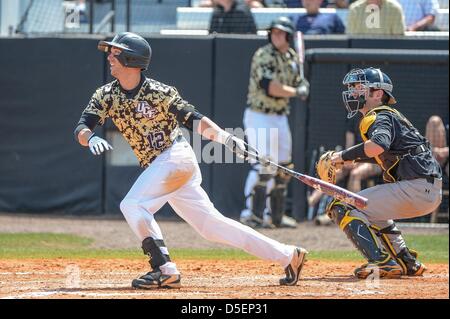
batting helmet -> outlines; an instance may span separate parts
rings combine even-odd
[[[289,42],[293,35],[295,31],[295,28],[291,20],[287,17],[280,17],[272,21],[268,29],[267,28],[268,33],[269,41],[271,41],[271,30],[275,28],[286,32],[287,34],[287,41]]]
[[[396,100],[392,93],[393,89],[393,83],[389,77],[379,69],[371,67],[364,69],[353,69],[344,77],[343,84],[347,86],[349,89],[342,92],[344,103],[348,112],[348,118],[352,117],[366,104],[366,95],[369,89],[382,90],[389,97],[387,104],[391,105],[396,103]],[[355,84],[361,84],[360,89],[355,89]]]
[[[136,34],[130,32],[126,32],[118,34],[114,37],[112,41],[100,41],[98,45],[98,50],[109,53],[112,47],[118,48],[123,51],[116,57],[123,66],[133,68],[139,68],[142,70],[146,70],[150,62],[152,51],[150,46],[148,42],[142,37]]]

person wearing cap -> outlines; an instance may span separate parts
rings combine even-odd
[[[112,41],[100,41],[97,48],[106,53],[111,73],[115,80],[97,89],[84,110],[75,130],[75,139],[82,145],[88,147],[94,155],[100,155],[113,148],[107,141],[93,132],[97,124],[103,125],[109,117],[130,146],[144,169],[120,204],[120,208],[131,229],[142,242],[143,253],[149,256],[150,271],[132,281],[132,287],[139,289],[168,288],[181,288],[181,276],[177,266],[171,259],[160,228],[153,215],[168,202],[176,213],[197,231],[205,239],[241,249],[259,258],[280,264],[284,269],[286,277],[280,279],[280,285],[294,285],[298,282],[307,251],[303,248],[281,243],[259,233],[253,229],[224,216],[216,209],[201,185],[202,177],[196,156],[191,146],[183,136],[180,126],[197,133],[207,139],[224,145],[241,157],[245,158],[248,150],[244,141],[225,131],[181,97],[176,88],[147,77],[141,72],[148,68],[152,51],[149,43],[137,34],[126,32],[117,35]]]
[[[291,46],[292,39],[295,31],[293,23],[288,17],[280,17],[272,21],[268,29],[268,43],[257,50],[252,58],[246,108],[243,121],[249,145],[258,150],[261,154],[286,167],[293,168],[291,155],[292,151],[292,145],[291,134],[288,122],[289,106],[289,99],[296,97],[306,100],[309,94],[309,82],[300,76],[299,56]],[[285,215],[285,202],[289,177],[280,171],[273,171],[255,162],[252,166],[247,178],[244,191],[246,206],[240,217],[241,222],[254,227],[260,226],[269,228],[280,227],[296,227],[296,221],[292,218]]]
[[[394,86],[389,76],[378,68],[370,67],[353,69],[346,74],[342,82],[344,88],[342,95],[348,119],[359,113],[363,116],[358,126],[363,141],[340,152],[330,151],[322,156],[317,167],[323,167],[321,161],[328,157],[330,165],[334,169],[347,163],[356,162],[373,163],[379,165],[383,172],[384,183],[362,190],[358,194],[368,199],[366,208],[358,209],[335,198],[327,207],[327,214],[347,236],[367,262],[354,270],[354,275],[359,279],[374,278],[399,278],[403,276],[422,276],[426,269],[425,265],[419,261],[417,251],[409,248],[394,220],[408,219],[424,216],[432,212],[440,205],[442,198],[442,169],[433,155],[430,143],[396,107],[397,101],[393,93]]]

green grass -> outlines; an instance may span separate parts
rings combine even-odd
[[[141,249],[90,249],[93,239],[65,234],[39,233],[0,233],[0,259],[43,258],[122,258],[126,259],[139,258],[144,258]],[[426,263],[448,263],[449,258],[448,254],[449,240],[448,235],[407,235],[405,238],[409,246],[419,251],[421,260]],[[242,251],[234,249],[170,249],[171,255],[173,259],[228,259],[247,260],[256,258]],[[341,261],[362,261],[362,258],[358,252],[354,250],[328,251],[311,251],[307,259],[314,260]]]

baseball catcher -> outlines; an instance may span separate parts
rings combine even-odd
[[[353,69],[344,77],[343,84],[347,87],[342,93],[349,119],[359,112],[363,115],[359,127],[363,142],[340,152],[326,152],[320,159],[316,167],[320,178],[333,184],[336,180],[335,173],[339,166],[352,161],[376,163],[381,167],[385,184],[379,185],[358,192],[369,200],[366,209],[358,210],[337,200],[332,201],[327,208],[327,214],[344,232],[349,239],[367,260],[367,263],[355,269],[354,274],[359,278],[366,278],[377,270],[381,278],[398,278],[403,275],[420,277],[427,268],[417,259],[418,253],[409,249],[393,220],[412,218],[425,215],[435,210],[441,203],[442,174],[441,168],[433,156],[428,142],[411,123],[408,119],[392,106],[396,103],[393,93],[393,85],[391,79],[379,69],[373,68],[365,69]]]

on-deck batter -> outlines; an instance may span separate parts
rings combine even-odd
[[[258,49],[252,59],[247,100],[248,106],[245,111],[243,120],[249,145],[258,150],[261,155],[267,156],[280,165],[293,168],[291,155],[292,151],[292,139],[287,116],[289,112],[289,98],[296,97],[306,99],[309,94],[309,84],[307,80],[300,78],[298,54],[290,46],[295,29],[289,18],[281,17],[274,20],[268,28],[268,37],[269,43]],[[241,213],[241,221],[253,227],[261,225],[265,227],[296,227],[295,219],[285,216],[285,200],[290,177],[279,170],[272,171],[254,162],[247,178],[244,191],[246,202],[246,207]]]

